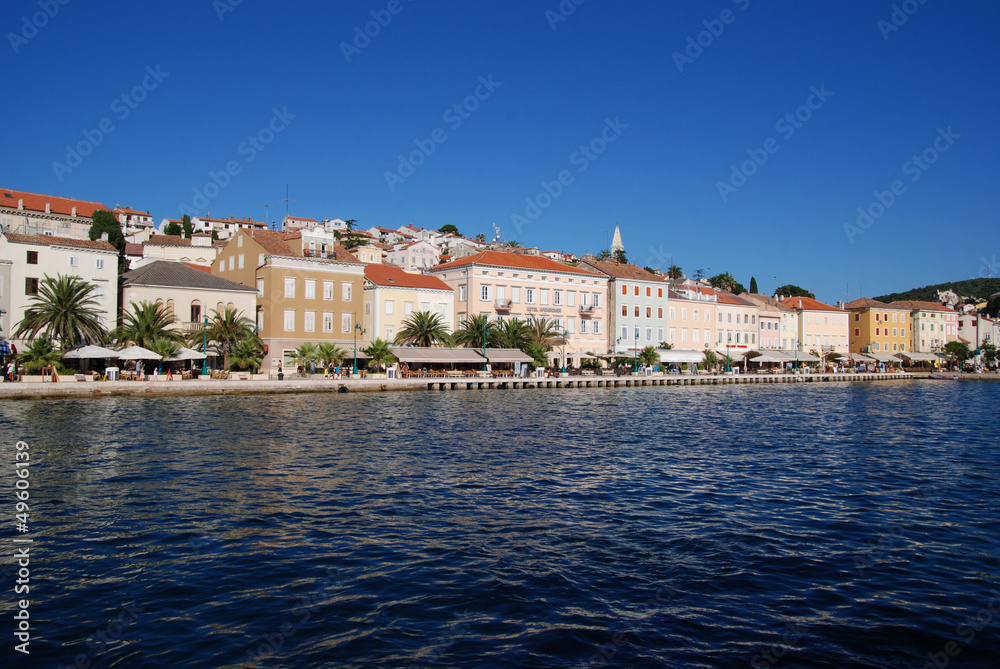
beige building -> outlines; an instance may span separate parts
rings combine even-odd
[[[782,300],[782,304],[794,310],[798,317],[798,335],[797,350],[808,353],[814,351],[821,353],[846,353],[850,352],[848,336],[849,331],[848,314],[845,310],[805,297],[788,297]]]
[[[0,189],[0,229],[5,232],[11,232],[24,235],[40,235],[89,240],[89,233],[92,223],[92,216],[95,211],[109,209],[102,203],[51,196],[7,189]]]
[[[212,318],[213,311],[221,313],[227,308],[235,309],[239,315],[254,321],[256,310],[256,290],[252,287],[237,283],[181,263],[160,260],[156,260],[121,275],[121,311],[134,313],[135,305],[144,302],[161,303],[167,312],[177,319],[176,328],[187,334],[198,332],[202,329],[205,317]]]
[[[742,293],[738,297],[743,300],[756,304],[758,308],[758,343],[757,350],[773,350],[788,349],[788,340],[797,341],[797,314],[774,298],[765,295],[748,293]]]
[[[327,249],[328,257],[303,257],[302,252],[303,235],[263,230],[240,229],[224,247],[212,267],[213,274],[256,289],[256,321],[259,335],[268,349],[261,371],[276,371],[280,362],[283,369],[293,368],[293,351],[304,343],[332,342],[351,352],[356,338],[359,350],[375,337],[365,332],[362,317],[364,294],[364,266],[339,246]]]
[[[556,262],[544,257],[491,251],[483,251],[476,254],[434,267],[428,273],[439,278],[455,290],[455,322],[460,326],[468,315],[483,314],[494,320],[502,320],[516,317],[524,321],[531,316],[547,318],[566,333],[565,356],[568,364],[578,365],[584,353],[606,354],[608,345],[608,276]],[[552,360],[562,360],[564,348],[560,345],[551,352]]]
[[[0,259],[10,262],[8,277],[5,285],[0,287],[0,294],[7,305],[3,321],[5,335],[9,336],[23,318],[25,310],[37,294],[40,282],[46,277],[55,278],[60,275],[76,276],[94,285],[95,289],[92,297],[98,302],[101,322],[109,330],[115,327],[118,289],[118,251],[106,241],[96,241],[41,235],[25,235],[9,232],[0,236]],[[19,346],[25,342],[18,340],[12,340]]]
[[[735,357],[760,348],[758,337],[759,332],[758,315],[759,308],[756,304],[723,290],[715,289],[718,298],[715,349],[720,354],[728,354]]]
[[[947,343],[958,340],[958,312],[951,308],[938,303],[922,301],[898,301],[890,303],[891,307],[909,311],[911,328],[910,350],[919,353],[935,353],[941,351]]]
[[[670,281],[667,340],[675,349],[693,351],[703,351],[707,349],[714,349],[717,336],[718,295],[712,288],[691,280]]]
[[[213,245],[211,234],[195,232],[190,239],[178,236],[154,234],[142,245],[143,260],[163,260],[186,263],[207,267],[212,265],[216,258],[217,248]],[[137,262],[134,266],[142,264]]]
[[[454,290],[437,277],[407,273],[401,269],[390,265],[368,264],[365,268],[366,286],[364,292],[365,303],[364,312],[364,323],[370,339],[380,338],[391,343],[402,328],[404,322],[415,312],[424,311],[439,315],[450,333],[456,329],[455,317]]]

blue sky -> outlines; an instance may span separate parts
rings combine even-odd
[[[645,265],[731,273],[746,285],[754,274],[763,292],[796,282],[829,301],[978,276],[999,253],[997,173],[1000,4],[989,2],[801,2],[760,0],[584,2],[436,2],[425,0],[266,3],[254,0],[179,0],[168,4],[67,1],[42,20],[39,0],[8,0],[3,6],[6,152],[0,177],[4,187],[132,206],[161,218],[181,216],[181,206],[220,217],[234,216],[283,217],[286,183],[295,216],[355,218],[362,225],[439,227],[450,222],[470,236],[498,225],[506,240],[579,253],[601,250],[619,221],[630,260]],[[82,142],[95,144],[87,157],[67,155]],[[859,206],[875,215],[858,225]]]

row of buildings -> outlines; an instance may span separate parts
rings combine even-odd
[[[950,341],[964,340],[974,347],[1000,337],[998,322],[932,302],[880,303],[867,298],[831,305],[810,298],[731,293],[692,279],[670,279],[631,264],[520,248],[406,226],[394,231],[380,227],[356,232],[355,245],[348,251],[338,241],[351,227],[339,219],[319,221],[287,217],[280,232],[246,219],[203,219],[235,226],[224,231],[200,229],[189,238],[162,235],[133,210],[116,210],[127,236],[126,254],[132,269],[118,277],[117,250],[105,240],[90,240],[78,230],[75,236],[48,218],[65,235],[47,234],[48,228],[17,227],[0,206],[0,337],[9,336],[46,275],[71,274],[92,282],[107,325],[113,327],[120,312],[143,300],[160,301],[177,318],[180,328],[193,333],[213,310],[232,307],[254,321],[267,348],[264,370],[290,365],[294,349],[307,342],[334,342],[349,349],[362,348],[377,337],[391,342],[411,315],[420,310],[438,314],[451,332],[472,315],[486,315],[492,320],[547,318],[564,335],[551,357],[576,366],[588,355],[632,355],[649,346],[657,347],[664,362],[686,361],[685,355],[711,349],[738,361],[751,351],[798,351],[832,357],[861,352],[876,357],[902,354],[913,360],[931,360]],[[44,202],[46,215],[77,216],[101,203]],[[0,190],[0,196],[17,202],[18,211],[44,205],[26,194]],[[409,260],[393,262],[395,250],[428,249]],[[22,220],[38,222],[37,213]]]

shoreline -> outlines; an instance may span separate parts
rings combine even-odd
[[[840,374],[720,375],[577,376],[551,378],[473,378],[345,379],[335,380],[331,379],[237,380],[138,381],[38,383],[0,383],[0,399],[46,399],[122,397],[287,394],[334,392],[378,392],[472,390],[505,390],[619,388],[656,386],[747,385],[794,383],[847,383],[885,381],[908,381],[927,378],[928,374],[898,373]],[[1000,375],[959,375],[961,380],[1000,380]]]

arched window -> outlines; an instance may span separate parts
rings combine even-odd
[[[199,300],[192,300],[190,308],[190,322],[195,323],[200,323],[202,319],[202,308]]]
[[[175,303],[173,299],[168,299],[166,303],[166,307],[165,307],[167,315],[171,317],[175,316]]]

